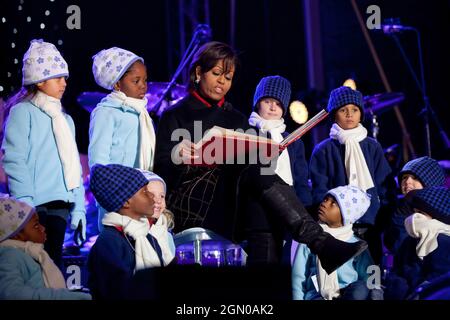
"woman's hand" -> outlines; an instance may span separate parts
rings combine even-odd
[[[195,161],[194,160],[199,158],[200,157],[195,147],[195,144],[188,140],[184,139],[181,142],[175,146],[174,151],[172,155],[176,158],[174,160],[174,163],[179,164],[183,163],[184,164],[191,164]]]

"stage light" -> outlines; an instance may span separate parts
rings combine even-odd
[[[18,32],[16,28],[14,28],[13,31],[14,34],[18,34],[16,33]]]
[[[18,64],[18,60],[16,59],[14,59],[14,64]]]
[[[11,44],[12,49],[13,48],[15,48],[15,43],[13,41]]]
[[[48,10],[46,10],[45,13],[46,16],[49,16],[50,15],[50,11]]]
[[[45,24],[43,23],[41,23],[40,26],[41,29],[44,29],[45,28]]]
[[[304,124],[308,119],[308,111],[304,103],[296,100],[291,103],[289,107],[289,111],[292,119],[297,123],[300,124]]]
[[[2,23],[6,23],[6,18],[4,17],[2,17]]]
[[[356,81],[355,83],[354,79],[350,78],[348,79],[344,82],[343,86],[349,87],[354,90],[358,89],[357,88],[356,85]]]
[[[61,39],[57,41],[58,46],[59,45],[62,45],[63,43],[63,41]]]
[[[31,22],[31,17],[29,15],[26,20],[28,21],[26,22]]]
[[[0,91],[1,93],[4,89],[3,86],[0,85]]]

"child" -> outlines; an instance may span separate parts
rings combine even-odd
[[[250,116],[249,121],[250,125],[257,128],[262,133],[269,133],[271,139],[280,142],[289,134],[285,131],[286,127],[283,117],[286,113],[289,104],[291,92],[291,86],[288,80],[280,76],[269,76],[261,79],[256,88],[253,101],[253,111]],[[278,158],[275,172],[288,184],[294,187],[299,198],[305,206],[311,205],[311,192],[308,185],[308,167],[305,158],[305,152],[302,140],[298,140],[280,154]]]
[[[288,80],[280,76],[269,76],[261,79],[256,88],[253,101],[253,111],[250,116],[249,120],[249,124],[257,129],[261,134],[269,134],[271,139],[280,142],[288,135],[285,131],[286,127],[283,117],[286,113],[289,103],[291,92],[291,86]],[[263,252],[255,248],[265,242],[273,242],[274,246],[268,246],[275,249],[273,253],[267,253],[267,255],[272,257],[280,263],[284,257],[289,257],[289,250],[282,252],[285,229],[278,220],[270,221],[269,215],[262,205],[258,205],[258,203],[251,203],[249,210],[245,210],[251,217],[247,220],[251,222],[246,227],[249,231],[249,250],[256,252]],[[308,167],[305,158],[305,152],[302,140],[297,141],[284,150],[277,159],[275,173],[289,185],[294,187],[298,198],[300,199],[304,206],[311,206],[311,192],[308,186]],[[290,238],[284,248],[290,248]],[[249,254],[249,260],[255,258],[253,254]]]
[[[63,275],[46,252],[43,245],[46,239],[45,227],[40,224],[35,210],[27,204],[14,199],[2,196],[0,200],[0,300],[7,299],[34,299],[51,300],[56,299],[87,300],[91,298],[89,294],[78,292],[72,292],[67,289]]]
[[[381,240],[379,235],[374,233],[375,218],[385,195],[385,180],[391,171],[380,144],[374,139],[367,137],[367,131],[361,124],[364,114],[363,99],[361,93],[348,87],[341,87],[331,91],[327,110],[330,114],[330,118],[335,121],[330,130],[330,138],[323,141],[314,148],[310,162],[310,174],[312,185],[313,204],[320,203],[327,191],[333,188],[349,184],[357,186],[371,195],[371,204],[368,210],[356,223],[367,230],[366,234],[359,234],[368,241],[370,250],[377,262],[381,256]]]
[[[155,133],[152,121],[147,110],[147,100],[145,96],[147,89],[147,71],[142,58],[129,51],[116,47],[98,52],[93,58],[93,72],[96,83],[107,90],[114,90],[101,101],[93,111],[91,115],[89,135],[90,141],[88,150],[89,164],[90,169],[95,164],[108,164],[113,163],[145,170],[152,170],[155,145]],[[98,224],[100,232],[103,227],[101,222],[105,210],[99,207]]]
[[[330,300],[336,298],[347,300],[368,300],[369,290],[366,283],[368,277],[367,269],[373,262],[367,249],[355,258],[350,260],[329,275],[323,269],[320,261],[305,244],[300,244],[297,248],[292,271],[293,296],[295,300],[312,300],[321,299]],[[340,240],[350,242],[359,241],[352,231],[352,224],[364,215],[370,204],[370,196],[357,187],[353,186],[343,186],[328,191],[318,210],[319,219],[324,230]]]
[[[105,226],[91,250],[88,260],[88,267],[90,274],[88,282],[94,299],[120,299],[128,296],[133,274],[137,271],[146,268],[164,266],[168,265],[174,258],[173,241],[167,229],[167,221],[164,214],[159,217],[155,224],[150,225],[148,218],[159,212],[164,210],[163,197],[161,196],[165,190],[165,183],[160,177],[152,173],[116,164],[104,165],[97,164],[92,167],[90,183],[93,194],[100,205],[108,211],[102,221]]]
[[[35,207],[41,222],[46,227],[48,238],[44,248],[59,267],[62,263],[62,249],[68,216],[71,215],[70,229],[81,229],[81,233],[76,232],[75,242],[79,245],[86,239],[86,220],[84,202],[84,190],[80,160],[75,139],[75,128],[72,118],[63,111],[60,100],[66,88],[66,79],[69,74],[67,64],[54,45],[40,40],[33,40],[23,59],[23,89],[7,103],[11,106],[6,125],[2,148],[4,152],[3,165],[8,178],[10,193],[17,199]]]
[[[397,208],[391,218],[391,222],[384,234],[384,244],[392,253],[396,253],[401,244],[408,236],[404,226],[405,218],[413,213],[410,208],[406,205],[404,198],[409,191],[416,190],[436,186],[443,186],[445,179],[445,173],[437,161],[431,158],[425,156],[410,161],[406,163],[398,175],[398,183],[402,196],[397,203]]]
[[[409,236],[402,243],[395,257],[393,272],[386,281],[387,292],[387,297],[394,299],[403,299],[417,287],[425,281],[431,281],[436,278],[447,273],[450,269],[450,258],[448,253],[450,252],[450,189],[440,186],[426,188],[410,191],[406,196],[406,202],[414,213],[405,219],[405,227]]]

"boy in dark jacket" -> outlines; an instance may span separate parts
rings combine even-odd
[[[98,202],[107,212],[102,221],[104,228],[100,234],[90,252],[88,260],[89,278],[89,285],[94,299],[124,299],[129,297],[132,277],[136,271],[148,268],[168,265],[174,258],[172,239],[168,232],[166,216],[161,214],[155,224],[150,224],[149,218],[154,216],[155,211],[160,210],[161,198],[153,191],[157,185],[165,190],[165,183],[160,177],[153,173],[116,164],[104,165],[97,164],[92,167],[91,174],[91,189]]]

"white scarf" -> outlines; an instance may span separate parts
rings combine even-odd
[[[360,146],[359,142],[363,140],[367,137],[367,129],[360,124],[355,128],[346,130],[340,128],[338,124],[334,123],[331,128],[330,133],[330,138],[338,140],[340,144],[345,144],[345,163],[346,173],[349,181],[349,185],[357,186],[366,191],[369,189],[374,187],[374,184],[371,175],[367,166],[366,160]]]
[[[17,240],[7,239],[0,243],[0,246],[5,247],[10,247],[22,250],[40,264],[44,281],[45,287],[57,289],[66,288],[66,284],[63,276],[61,272],[47,253],[44,249],[44,245],[39,243],[35,243],[30,241],[25,241],[27,242]]]
[[[338,279],[336,270],[329,274],[324,270],[319,259],[317,258],[318,281],[319,291],[322,297],[326,300],[330,300],[340,295],[340,291]],[[347,242],[353,235],[352,224],[349,224],[339,228],[331,228],[324,224],[320,224],[324,231],[330,234],[335,238],[339,240]]]
[[[135,271],[147,268],[156,267],[160,267],[161,265],[158,255],[153,247],[147,239],[147,234],[152,234],[158,242],[162,251],[163,261],[164,265],[166,265],[174,258],[168,246],[167,235],[167,227],[164,223],[164,219],[161,219],[160,225],[152,232],[150,232],[150,225],[147,218],[142,218],[138,221],[127,216],[121,215],[115,212],[110,212],[105,215],[102,221],[103,225],[118,227],[122,227],[125,234],[131,237],[135,240],[135,244],[134,248],[136,261]]]
[[[74,137],[71,131],[68,123],[62,111],[61,101],[46,94],[38,90],[37,92],[31,100],[33,104],[44,112],[51,118],[52,122],[53,133],[55,138],[57,147],[63,170],[63,173],[67,189],[70,190],[74,189],[80,186],[81,176],[81,171],[79,155]]]
[[[263,118],[256,112],[252,112],[249,118],[249,124],[260,129],[261,133],[269,132],[272,138],[275,142],[280,143],[284,139],[281,133],[285,132],[286,126],[284,123],[284,119],[282,118],[278,120],[267,120]],[[293,184],[293,179],[291,170],[291,166],[289,154],[286,148],[278,157],[276,166],[275,173],[281,178],[288,184],[292,186]]]
[[[117,91],[112,91],[108,96],[109,98],[114,99],[119,101],[123,104],[134,109],[139,115],[140,142],[139,161],[139,168],[145,170],[152,170],[154,157],[155,145],[156,138],[155,137],[155,132],[152,121],[147,110],[147,98],[139,99],[133,98],[126,96],[123,92]]]
[[[416,252],[418,257],[422,259],[426,256],[433,251],[438,248],[438,243],[437,238],[440,234],[444,234],[450,237],[450,225],[445,224],[435,219],[431,219],[420,213],[414,213],[405,219],[405,227],[407,232],[411,237],[419,239],[419,242],[416,247]]]

